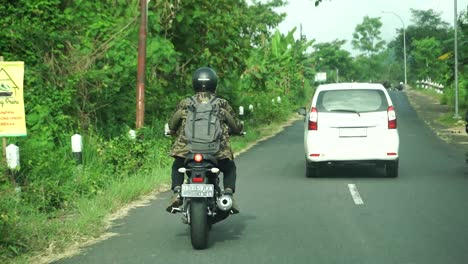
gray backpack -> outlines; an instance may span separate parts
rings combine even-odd
[[[219,118],[220,111],[219,104],[216,103],[218,98],[214,97],[207,102],[198,103],[194,96],[190,97],[191,102],[188,107],[185,129],[185,135],[188,142],[188,147],[190,151],[194,152],[214,154],[219,151],[222,132],[221,122]]]

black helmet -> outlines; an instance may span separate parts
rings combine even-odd
[[[194,73],[192,77],[192,84],[195,91],[196,92],[204,92],[206,91],[214,93],[216,89],[217,85],[218,78],[216,72],[212,69],[208,67],[204,67],[197,69]]]

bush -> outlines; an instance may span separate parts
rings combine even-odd
[[[167,164],[170,158],[169,156],[170,140],[159,137],[152,137],[154,136],[151,130],[145,129],[139,131],[136,138],[132,138],[127,135],[116,137],[108,141],[104,142],[99,146],[98,151],[103,162],[107,166],[108,172],[115,175],[119,178],[134,174],[140,171],[144,170],[148,171],[150,168],[163,166]]]
[[[25,234],[21,228],[21,214],[19,210],[25,210],[27,207],[20,205],[20,194],[15,192],[15,190],[9,186],[4,186],[0,191],[0,196],[2,197],[2,201],[0,204],[0,234],[2,234],[0,237],[0,262],[2,262],[8,258],[21,254],[27,250],[26,241],[27,234]]]

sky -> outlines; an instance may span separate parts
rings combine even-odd
[[[279,25],[278,29],[285,34],[289,32],[293,27],[297,27],[295,37],[299,38],[300,25],[302,22],[302,33],[306,36],[308,40],[315,39],[315,43],[328,42],[338,39],[348,40],[344,47],[354,55],[358,52],[352,49],[351,42],[356,25],[362,23],[364,16],[375,17],[381,17],[382,27],[381,26],[382,39],[388,42],[395,38],[397,29],[402,27],[402,23],[398,16],[402,19],[406,27],[412,23],[410,9],[426,10],[431,9],[441,13],[442,19],[453,26],[454,22],[454,4],[455,0],[323,0],[319,6],[315,7],[314,0],[288,0],[289,3],[284,7],[274,9],[279,13],[286,13],[287,15],[284,21]],[[457,13],[468,8],[468,0],[457,0]],[[382,11],[392,12],[398,15],[382,13]]]

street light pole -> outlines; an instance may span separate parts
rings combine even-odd
[[[404,77],[405,87],[407,84],[407,67],[406,50],[406,39],[405,30],[405,26],[403,22],[403,20],[401,20],[401,21],[403,25],[403,37],[404,53]]]
[[[389,11],[382,11],[382,13],[387,13],[395,15],[397,17],[398,17],[402,24],[403,30],[403,48],[404,66],[404,81],[405,87],[407,84],[407,68],[406,51],[406,40],[405,29],[405,25],[403,19],[397,14],[393,12]]]
[[[454,72],[455,100],[455,111],[454,118],[459,120],[460,116],[458,110],[459,110],[458,99],[458,92],[459,94],[458,85],[458,56],[457,33],[458,29],[457,16],[457,0],[454,0],[454,61]]]

